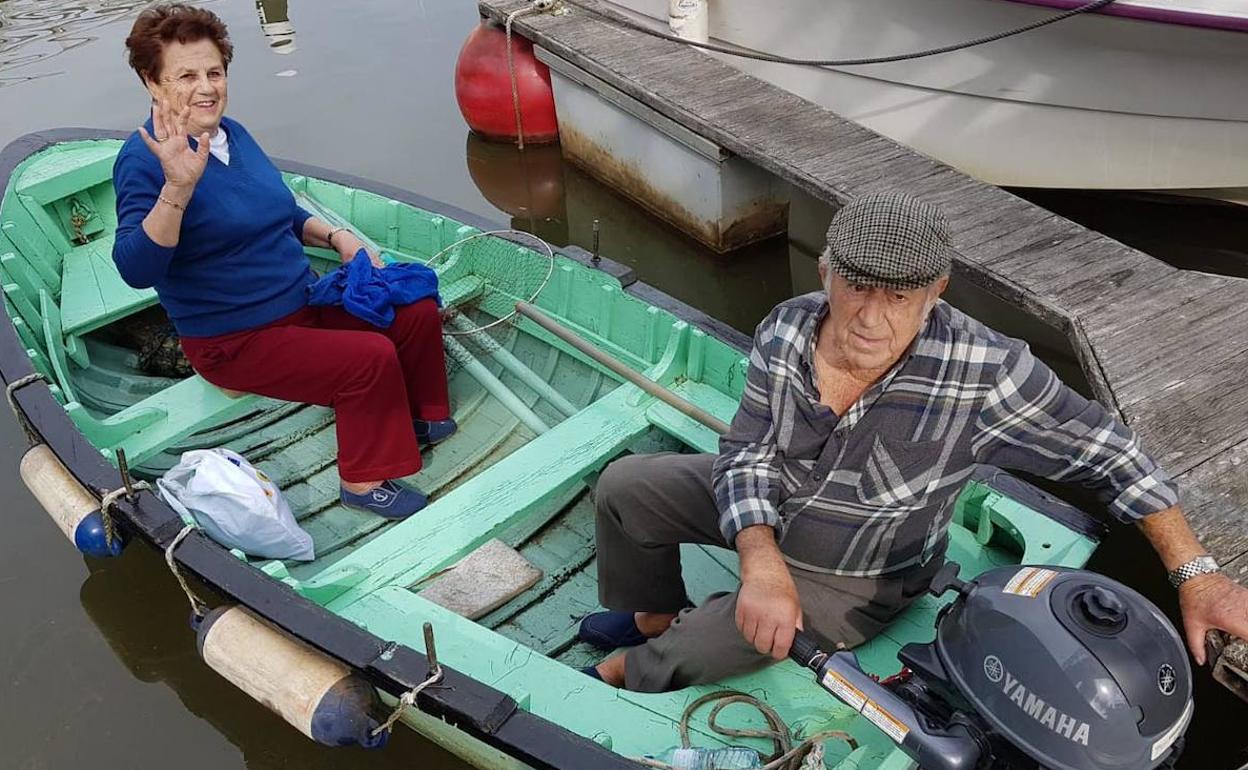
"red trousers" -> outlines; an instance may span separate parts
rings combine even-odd
[[[346,482],[367,482],[408,476],[422,467],[412,419],[443,420],[451,416],[438,307],[431,298],[398,308],[391,327],[381,330],[337,307],[307,307],[265,326],[214,337],[181,339],[182,348],[193,367],[207,381],[219,387],[285,400],[333,406],[336,416],[339,475]]]

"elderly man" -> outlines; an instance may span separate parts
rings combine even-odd
[[[598,564],[601,602],[614,610],[588,616],[581,624],[580,638],[603,648],[633,648],[585,672],[631,690],[657,692],[720,679],[786,657],[797,627],[850,648],[870,639],[925,591],[943,560],[953,500],[977,463],[1011,469],[1094,488],[1119,520],[1140,523],[1179,589],[1189,647],[1198,662],[1204,662],[1203,633],[1213,627],[1248,637],[1248,592],[1223,577],[1179,512],[1174,484],[1141,449],[1135,434],[1103,409],[1069,389],[1018,340],[1006,338],[940,301],[952,260],[948,224],[935,207],[902,195],[869,195],[849,203],[833,218],[818,269],[826,289],[779,304],[757,328],[742,402],[717,455],[668,454],[627,456],[605,469],[596,488]],[[680,575],[680,542],[734,547],[740,558],[741,588],[691,607]]]

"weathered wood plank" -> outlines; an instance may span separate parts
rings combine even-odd
[[[1248,348],[1248,286],[1233,282],[1203,296],[1200,301],[1181,304],[1146,321],[1125,327],[1119,333],[1097,341],[1097,351],[1124,406],[1141,400],[1210,366],[1215,366]],[[1131,313],[1131,307],[1121,307],[1122,313]],[[1235,383],[1234,378],[1223,382],[1222,386]]]
[[[1243,442],[1176,477],[1183,506],[1191,521],[1193,529],[1201,541],[1220,562],[1228,563],[1248,553],[1248,454],[1248,442]]]
[[[1180,473],[1211,458],[1248,438],[1248,422],[1242,418],[1248,413],[1248,386],[1242,384],[1243,373],[1248,365],[1247,350],[1194,374],[1182,375],[1169,383],[1159,383],[1141,400],[1119,405],[1127,423],[1139,432],[1161,464],[1172,473]]]

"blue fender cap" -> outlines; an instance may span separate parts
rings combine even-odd
[[[74,541],[78,550],[85,555],[96,558],[106,558],[120,556],[124,547],[123,538],[121,532],[115,529],[111,545],[107,541],[103,519],[101,513],[97,510],[89,514],[81,520],[75,530]]]

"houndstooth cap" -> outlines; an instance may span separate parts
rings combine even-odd
[[[827,232],[828,263],[832,270],[852,283],[892,289],[916,289],[929,285],[949,271],[953,259],[949,222],[936,206],[907,195],[895,193],[878,193],[861,196],[842,207],[832,220]]]

